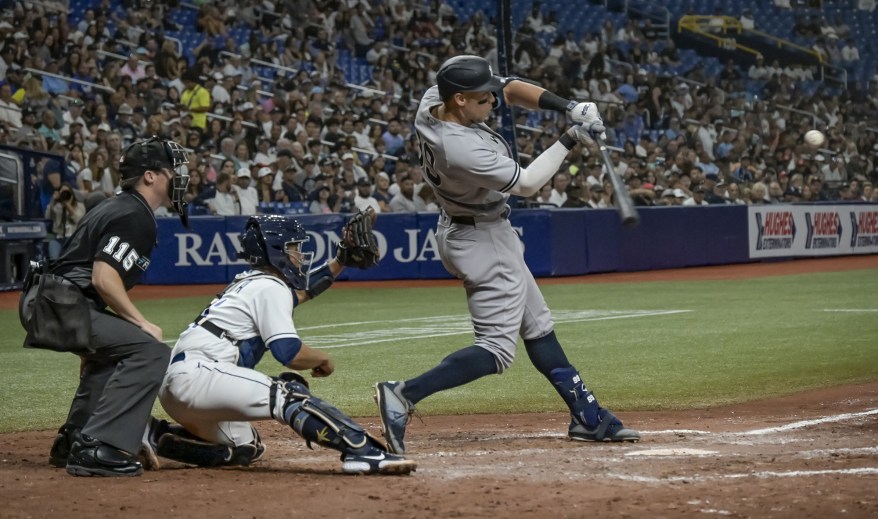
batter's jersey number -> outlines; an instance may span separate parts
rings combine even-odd
[[[105,253],[112,256],[113,258],[121,263],[125,271],[128,271],[135,263],[139,259],[139,254],[132,248],[129,252],[130,246],[127,242],[120,242],[120,238],[116,236],[113,236],[102,250]],[[126,257],[126,252],[128,253]]]
[[[441,183],[441,178],[435,173],[435,155],[433,151],[419,133],[418,138],[421,154],[421,165],[428,178],[434,186],[439,186]]]

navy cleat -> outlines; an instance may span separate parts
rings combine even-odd
[[[600,420],[597,426],[593,428],[588,428],[584,422],[576,417],[573,417],[568,431],[568,437],[572,440],[578,441],[613,442],[637,442],[641,439],[638,431],[631,429],[625,428],[621,421],[617,418],[609,411],[603,408],[599,408],[598,415]]]
[[[373,447],[366,453],[358,454],[350,453],[342,454],[341,459],[343,463],[341,468],[345,474],[371,474],[394,475],[407,475],[416,470],[417,464],[415,461],[407,459],[401,456],[389,453],[377,448]]]
[[[414,406],[402,395],[402,390],[405,386],[404,382],[387,381],[375,384],[376,393],[374,398],[378,406],[382,426],[382,430],[389,452],[396,454],[405,454],[404,440],[405,429],[415,410]]]
[[[145,470],[161,470],[161,464],[157,453],[158,449],[159,438],[164,434],[169,432],[169,424],[165,421],[151,417],[145,429],[138,458],[139,461]]]

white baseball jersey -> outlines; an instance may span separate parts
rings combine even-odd
[[[273,379],[253,369],[273,341],[284,338],[298,338],[292,317],[295,301],[291,290],[280,278],[252,269],[241,274],[201,313],[215,325],[224,330],[231,340],[217,337],[203,327],[192,324],[181,335],[172,351],[172,360],[159,393],[159,398],[166,412],[189,431],[210,442],[233,446],[253,443],[256,433],[249,421],[271,419],[279,414],[282,404],[275,409],[270,409]]]
[[[252,369],[259,362],[271,341],[282,338],[299,338],[292,319],[294,304],[292,291],[280,278],[259,271],[251,270],[237,275],[233,283],[201,313],[218,327],[226,331],[228,336],[239,343],[237,348],[231,341],[219,338],[199,326],[192,324],[181,334],[172,352],[172,356],[182,352],[217,362],[228,362]]]
[[[415,122],[415,127],[418,134],[426,179],[434,189],[440,207],[450,215],[495,217],[502,213],[509,197],[508,191],[516,184],[521,173],[520,165],[511,158],[512,154],[505,140],[485,124],[466,126],[437,119],[430,113],[430,109],[442,104],[437,86],[427,90],[420,103]]]

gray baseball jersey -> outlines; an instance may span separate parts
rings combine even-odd
[[[439,253],[445,267],[452,274],[463,280],[475,334],[475,345],[494,353],[499,373],[511,365],[519,335],[526,339],[540,338],[552,332],[553,326],[550,312],[538,287],[524,260],[522,242],[508,220],[507,192],[517,183],[522,169],[510,156],[511,152],[504,138],[483,124],[475,124],[468,127],[436,119],[429,110],[442,103],[435,86],[423,95],[414,125],[419,137],[426,180],[433,188],[442,209],[436,233]],[[459,216],[472,217],[472,223],[463,223]]]
[[[483,123],[467,127],[438,120],[430,113],[430,109],[442,103],[438,93],[438,88],[434,86],[423,95],[416,117],[415,126],[419,137],[425,176],[433,188],[441,208],[452,215],[499,217],[505,209],[508,193],[518,180],[522,168],[511,158],[511,150],[503,138]]]

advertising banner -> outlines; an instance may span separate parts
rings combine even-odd
[[[878,208],[873,204],[840,204],[836,205],[796,205],[752,206],[748,208],[748,239],[750,258],[817,256],[878,253]]]

